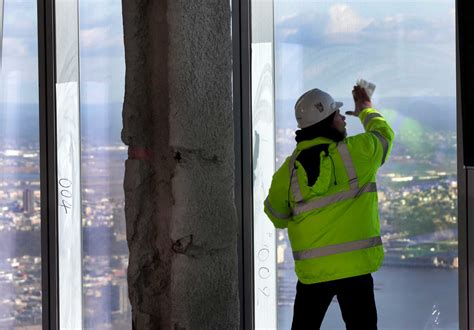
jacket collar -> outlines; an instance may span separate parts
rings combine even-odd
[[[328,138],[324,137],[317,137],[317,138],[309,140],[305,140],[298,143],[297,142],[296,150],[297,148],[297,152],[307,149],[320,144],[331,144],[335,143],[334,141]]]

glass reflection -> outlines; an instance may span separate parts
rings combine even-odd
[[[2,60],[2,56],[3,38],[3,29],[4,11],[4,0],[0,0],[0,71],[1,69],[2,63],[1,58]]]
[[[122,123],[122,105],[124,89],[124,76],[125,72],[121,4],[120,0],[80,0],[80,61],[81,91],[82,203],[83,235],[83,278],[84,326],[89,329],[131,329],[131,309],[128,298],[127,278],[128,252],[126,238],[123,186],[124,163],[128,153],[120,138]]]
[[[36,1],[30,0],[0,2],[0,17],[4,9],[2,52],[2,63],[0,74],[0,329],[27,327],[31,329],[40,329],[42,320],[41,263],[41,245],[40,230],[41,226],[40,209],[39,128],[37,38],[37,22]]]
[[[458,329],[458,293],[456,133],[455,129],[456,101],[454,1],[420,1],[416,2],[396,1],[352,1],[345,4],[326,1],[300,1],[296,6],[294,1],[275,0],[275,49],[276,163],[277,169],[295,146],[294,133],[296,126],[293,109],[296,98],[304,91],[318,86],[344,102],[343,111],[352,110],[353,104],[350,92],[357,78],[365,78],[378,84],[373,98],[375,106],[392,124],[396,132],[396,138],[390,160],[380,169],[378,178],[380,214],[386,257],[383,268],[374,275],[380,329],[396,328],[407,329]],[[290,329],[296,281],[291,250],[286,232],[277,230],[278,302],[278,328]],[[335,299],[323,322],[323,328],[345,328]],[[356,119],[348,119],[348,131],[350,135],[362,132],[362,126]]]

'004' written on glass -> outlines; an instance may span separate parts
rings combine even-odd
[[[65,208],[64,209],[65,213],[68,214],[68,209],[69,211],[72,207],[72,181],[66,178],[61,178],[58,183],[59,185],[58,189],[59,191],[59,207]]]

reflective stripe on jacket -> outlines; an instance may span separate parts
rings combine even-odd
[[[383,259],[383,248],[381,244],[376,181],[376,171],[386,160],[391,150],[394,133],[382,115],[372,108],[366,108],[358,115],[367,132],[346,138],[338,143],[323,137],[299,142],[294,152],[274,174],[268,197],[264,204],[265,212],[277,228],[287,228],[295,262],[295,271],[300,281],[305,284],[316,283],[370,273],[379,269]],[[329,144],[328,153],[320,152],[320,173],[313,186],[309,186],[306,172],[297,159],[300,152],[319,144]]]

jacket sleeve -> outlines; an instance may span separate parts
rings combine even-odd
[[[272,222],[276,228],[287,228],[288,224],[288,221],[292,219],[292,213],[289,204],[289,175],[288,162],[287,160],[273,176],[268,195],[264,202],[264,211]]]
[[[384,164],[390,154],[392,147],[395,134],[394,132],[386,120],[379,112],[372,108],[366,108],[358,115],[364,127],[365,133],[361,134],[359,141],[363,143],[364,145],[359,146],[359,150],[363,150],[363,152],[380,166]]]

